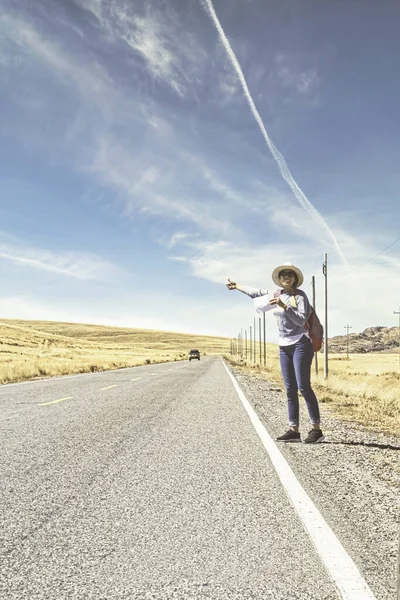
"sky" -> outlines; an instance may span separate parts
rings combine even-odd
[[[373,325],[396,326],[400,300],[400,160],[399,0],[4,0],[0,2],[0,318],[68,321],[233,337],[253,324],[256,314],[251,298],[224,287],[228,277],[242,284],[275,291],[270,275],[276,266],[291,261],[304,272],[303,290],[312,297],[311,280],[315,276],[317,313],[324,321],[324,252],[328,261],[328,336],[343,335],[348,324],[353,334]],[[274,317],[267,316],[268,341],[278,342]]]

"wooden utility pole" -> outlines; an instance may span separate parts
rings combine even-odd
[[[245,359],[247,362],[247,330],[245,330]]]
[[[349,329],[352,328],[351,326],[347,325],[343,327],[346,329],[347,329],[347,358],[349,358]]]
[[[266,367],[266,325],[265,312],[263,312],[263,329],[264,347],[264,367]]]
[[[315,313],[316,311],[316,306],[315,287],[315,276],[312,276],[312,305],[314,309]],[[314,352],[315,370],[316,374],[318,374],[318,352]]]
[[[328,301],[327,297],[328,293],[327,280],[328,271],[327,266],[327,253],[324,253],[323,275],[325,279],[324,292],[324,303],[325,313],[324,336],[324,379],[328,378]]]
[[[251,325],[249,329],[250,331],[249,335],[250,349],[250,363],[252,360],[253,351],[252,336],[252,329]]]
[[[262,354],[261,337],[261,317],[259,317],[259,364],[261,368],[262,360]]]
[[[398,335],[399,337],[399,367],[400,365],[400,308],[399,306],[399,311],[393,311],[395,315],[396,314],[399,315]]]
[[[256,364],[256,319],[254,316],[254,338],[253,342],[254,346],[253,351],[253,363]]]

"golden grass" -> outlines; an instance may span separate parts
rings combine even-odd
[[[226,338],[173,333],[169,332],[66,323],[33,321],[3,320],[0,324],[0,383],[10,383],[43,377],[99,371],[186,359],[191,348],[198,348],[202,354],[223,354],[230,348],[230,340]]]
[[[312,369],[312,384],[322,407],[322,413],[326,410],[346,421],[358,424],[372,431],[400,435],[400,374],[399,359],[397,354],[367,353],[369,354],[350,354],[348,361],[345,355],[329,355],[328,372],[328,378],[324,380],[323,367],[323,354],[318,355],[319,374],[315,374],[315,367],[313,362]],[[277,346],[269,345],[267,352],[267,368],[253,365],[248,361],[243,361],[235,357],[230,357],[231,361],[247,371],[275,383],[284,390],[283,383],[280,371],[278,350]]]

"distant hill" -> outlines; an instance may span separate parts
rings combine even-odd
[[[167,362],[187,360],[189,350],[196,348],[203,355],[218,355],[229,352],[231,339],[226,338],[192,334],[74,323],[18,320],[0,320],[0,385],[39,378],[108,370]]]
[[[64,322],[1,319],[0,324],[0,345],[7,344],[12,346],[49,347],[63,347],[72,348],[93,347],[118,350],[133,349],[137,351],[166,351],[174,350],[186,353],[192,348],[197,348],[202,352],[219,354],[228,351],[230,344],[230,338],[144,329]]]
[[[349,333],[349,353],[387,352],[394,352],[398,351],[399,345],[399,331],[398,327],[390,327],[376,326],[365,329],[362,333]],[[329,353],[346,353],[347,349],[347,335],[333,337],[329,339]]]

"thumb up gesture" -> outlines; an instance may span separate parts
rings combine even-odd
[[[233,290],[238,289],[238,287],[237,283],[232,281],[232,280],[228,278],[228,283],[225,284],[226,286],[229,290]]]

